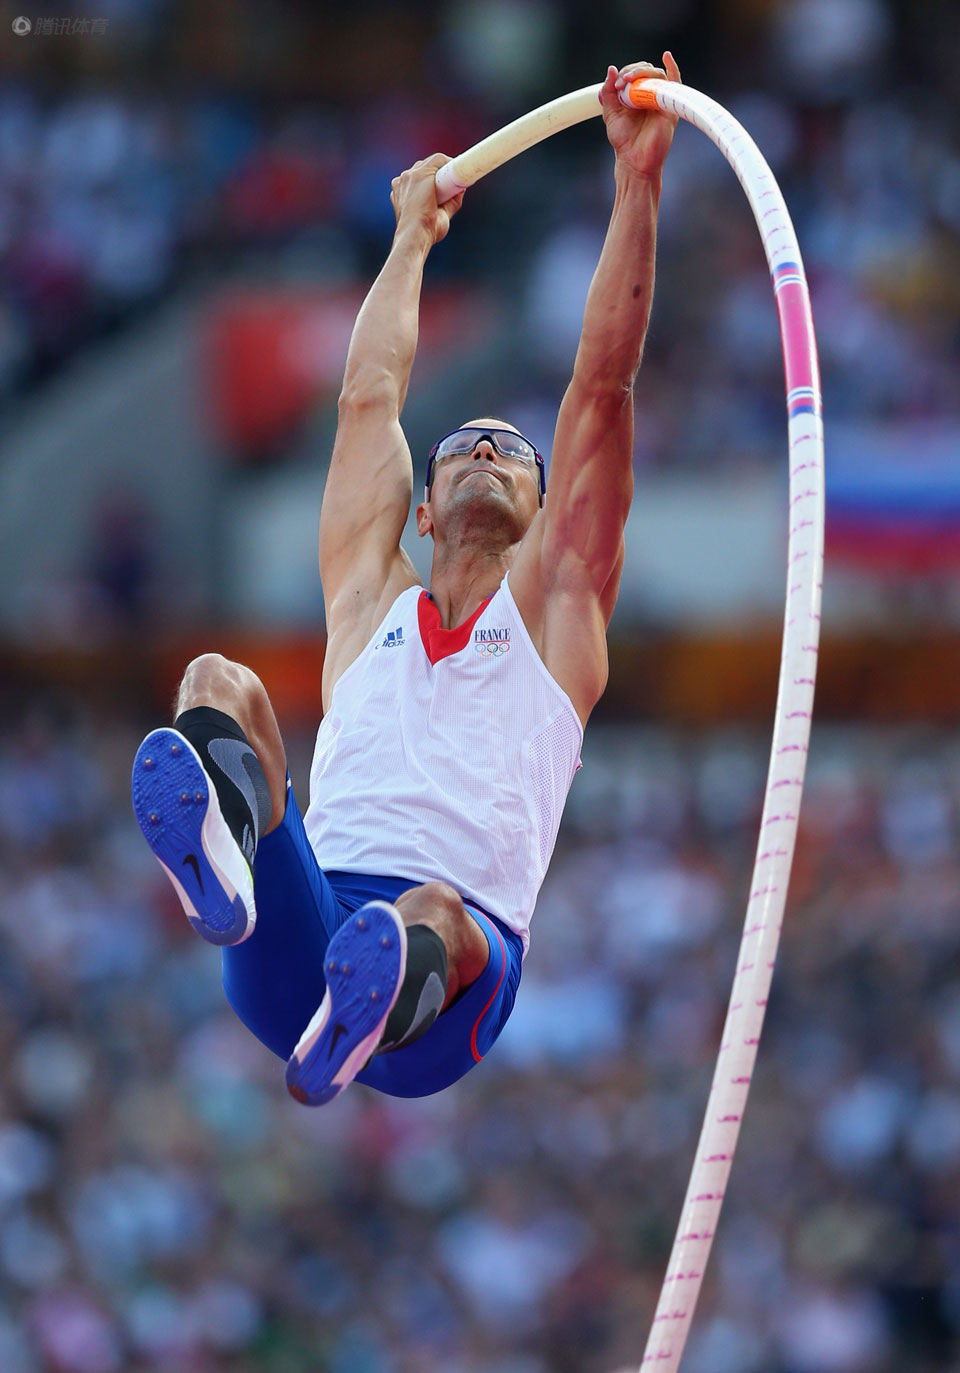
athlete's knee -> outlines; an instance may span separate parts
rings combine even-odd
[[[457,991],[473,982],[484,971],[489,955],[489,947],[484,933],[466,909],[459,893],[449,884],[442,881],[430,881],[404,893],[395,901],[405,925],[426,924],[442,938],[446,948],[449,964],[448,1002]]]
[[[230,660],[218,653],[204,653],[190,662],[181,681],[176,703],[177,713],[199,706],[208,706],[220,710],[234,718],[248,733],[269,734],[274,717],[266,690],[256,673],[244,665]]]
[[[468,919],[460,894],[450,885],[441,881],[429,881],[404,893],[396,902],[405,924],[426,923],[437,931],[449,946],[454,945],[462,922]]]
[[[209,707],[228,716],[239,725],[264,769],[272,799],[272,816],[263,833],[268,833],[282,821],[286,803],[286,756],[276,719],[266,690],[257,674],[243,664],[234,662],[219,653],[212,652],[200,655],[189,663],[178,691],[175,710],[177,716],[197,707]]]
[[[265,690],[260,680],[252,670],[215,652],[200,654],[188,664],[181,682],[178,694],[178,707],[182,709],[198,704],[215,705],[217,699],[236,698],[253,700],[261,693],[265,696]]]
[[[436,911],[439,916],[454,920],[458,920],[466,914],[461,896],[450,884],[439,880],[423,883],[419,889],[423,897]]]

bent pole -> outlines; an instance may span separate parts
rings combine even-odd
[[[786,603],[772,746],[758,842],[736,971],[711,1091],[678,1227],[640,1372],[673,1373],[679,1366],[719,1217],[746,1104],[776,958],[797,831],[810,734],[819,639],[824,537],[824,463],[822,409],[817,353],[809,294],[797,240],[782,194],[764,158],[745,129],[717,101],[679,83],[650,79],[634,81],[620,96],[624,103],[674,114],[701,129],[718,147],[739,179],[755,216],[769,268],[779,319],[785,369],[789,479]],[[445,201],[535,143],[571,125],[601,113],[599,84],[568,94],[517,119],[438,169],[438,200]]]

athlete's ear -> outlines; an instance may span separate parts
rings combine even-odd
[[[416,515],[418,535],[422,538],[433,531],[433,523],[429,502],[421,502],[417,507]]]

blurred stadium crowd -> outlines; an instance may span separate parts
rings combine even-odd
[[[107,38],[70,40],[89,66],[92,49],[135,51],[142,66],[135,81],[81,68],[70,80],[38,79],[35,66],[5,83],[0,99],[0,389],[8,395],[38,382],[82,345],[196,275],[265,260],[340,280],[370,279],[390,239],[389,177],[433,149],[455,152],[530,105],[602,76],[605,62],[674,47],[687,80],[723,100],[754,134],[785,191],[803,247],[821,343],[826,412],[831,418],[936,419],[956,412],[960,164],[949,88],[959,41],[951,7],[929,6],[918,16],[880,0],[785,0],[782,4],[732,5],[708,16],[696,5],[615,6],[604,31],[571,6],[536,1],[404,6],[405,22],[387,7],[362,6],[357,77],[350,93],[340,58],[347,21],[295,6],[267,43],[273,14],[253,3],[231,9],[232,63],[212,13],[130,1],[116,5]],[[707,139],[683,127],[670,160],[662,207],[659,287],[640,400],[641,466],[720,465],[779,456],[781,445],[780,358],[767,274],[738,186]],[[477,191],[430,273],[478,283],[511,305],[506,332],[526,345],[525,402],[552,410],[567,376],[610,202],[609,150],[593,127],[545,145]],[[302,46],[313,43],[314,75],[304,90]],[[205,42],[210,67],[199,73],[187,58]],[[362,101],[364,79],[376,82],[377,101]],[[60,41],[33,35],[14,50]],[[166,81],[144,72],[151,59]]]
[[[592,725],[543,898],[515,1014],[487,1064],[442,1097],[404,1104],[353,1087],[331,1111],[307,1112],[285,1096],[280,1065],[236,1022],[221,996],[216,953],[195,939],[129,813],[129,767],[140,736],[158,721],[115,681],[95,708],[48,677],[43,692],[0,694],[0,1370],[19,1373],[617,1373],[637,1367],[689,1172],[735,962],[762,791],[769,726],[690,733],[662,724]],[[104,38],[11,37],[6,13],[0,105],[0,395],[9,416],[43,405],[44,388],[88,347],[188,286],[249,275],[355,284],[371,279],[390,240],[389,177],[430,150],[455,152],[532,105],[601,77],[606,63],[674,51],[685,77],[738,114],[771,162],[794,215],[814,296],[828,423],[958,419],[960,170],[955,92],[960,16],[947,0],[915,8],[888,0],[614,1],[605,16],[565,0],[461,0],[448,4],[196,4],[111,0]],[[958,739],[934,726],[881,730],[817,723],[783,947],[738,1158],[684,1373],[928,1373],[960,1367],[960,933]],[[767,275],[738,185],[707,140],[680,129],[663,189],[657,299],[638,396],[638,468],[715,471],[782,459],[781,361]],[[610,203],[610,153],[593,127],[549,142],[480,187],[429,268],[436,280],[468,281],[503,306],[503,331],[489,350],[516,373],[516,420],[548,440]],[[142,610],[139,539],[120,509],[105,517],[95,574],[115,603],[118,644]],[[305,805],[310,731],[282,720],[293,774]],[[161,548],[151,596],[166,586]]]
[[[141,722],[88,712],[33,709],[2,743],[0,853],[6,878],[0,904],[0,1039],[6,1064],[0,1144],[0,1360],[4,1373],[147,1373],[316,1373],[608,1373],[638,1366],[694,1149],[737,954],[768,746],[761,732],[598,728],[590,735],[539,910],[514,1018],[487,1062],[449,1092],[418,1102],[394,1102],[355,1085],[332,1110],[306,1111],[285,1097],[281,1065],[234,1019],[220,992],[218,955],[189,932],[171,890],[129,821],[127,773]],[[822,727],[815,739],[794,883],[764,1043],[716,1251],[684,1367],[695,1373],[913,1373],[954,1367],[960,1345],[960,1249],[956,1243],[960,1120],[960,993],[957,988],[958,749],[929,734]],[[295,781],[306,775],[310,739],[288,737]]]

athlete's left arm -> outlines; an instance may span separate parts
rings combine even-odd
[[[619,88],[640,75],[680,81],[680,73],[670,53],[664,53],[665,70],[644,62],[609,68],[602,92],[604,122],[615,153],[616,197],[601,256],[588,293],[581,338],[570,383],[560,408],[551,460],[550,482],[542,518],[540,564],[544,601],[558,595],[591,602],[584,609],[598,611],[605,626],[614,608],[623,558],[623,533],[633,493],[633,384],[640,364],[653,294],[657,219],[662,171],[677,121],[675,117],[625,108],[619,101]]]

